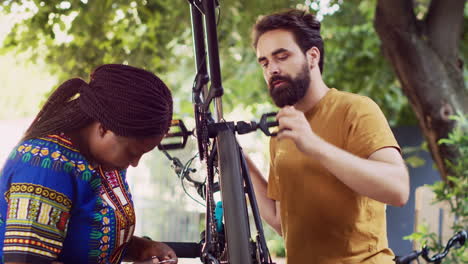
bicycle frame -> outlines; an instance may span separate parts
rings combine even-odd
[[[208,176],[204,194],[207,210],[205,221],[205,230],[203,239],[201,243],[185,243],[165,242],[174,249],[179,257],[200,257],[203,263],[260,264],[272,264],[263,233],[263,229],[253,187],[248,174],[248,169],[240,147],[235,138],[235,131],[241,134],[253,131],[258,128],[268,135],[272,135],[267,128],[277,126],[277,122],[267,122],[267,118],[275,115],[270,113],[263,116],[260,124],[243,122],[226,122],[223,117],[222,101],[223,89],[220,69],[215,10],[217,6],[217,0],[188,0],[190,7],[195,56],[196,76],[192,90],[192,95],[196,124],[195,132],[197,137],[200,160],[207,162]],[[214,180],[214,167],[217,160],[219,171],[219,185],[221,192],[224,214],[224,232],[219,232],[215,226],[214,203],[213,194],[216,190]],[[252,242],[248,214],[246,193],[249,199],[257,231],[256,242]],[[181,128],[181,132],[171,135],[182,135],[184,139],[180,146],[185,146],[186,138],[190,134],[181,121],[174,123]],[[171,157],[166,151],[166,156],[171,159],[176,166],[180,166],[180,161]],[[177,144],[171,144],[166,148],[159,146],[161,150],[172,148],[177,148]],[[213,120],[210,110],[212,106],[216,112]]]

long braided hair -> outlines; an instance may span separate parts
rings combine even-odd
[[[66,81],[53,92],[44,105],[25,133],[23,140],[64,132],[65,133],[75,131],[88,125],[95,121],[102,123],[104,127],[121,136],[141,138],[165,134],[168,130],[172,117],[173,105],[171,93],[163,81],[152,73],[132,66],[116,64],[106,64],[95,69],[91,76],[89,84],[82,79],[74,78]]]

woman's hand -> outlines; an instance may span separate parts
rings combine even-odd
[[[134,236],[130,241],[128,246],[127,253],[125,259],[127,261],[133,261],[137,263],[158,263],[177,264],[178,260],[176,255],[174,251],[167,245],[161,242],[154,241],[147,239]],[[172,260],[174,261],[162,262],[165,260]]]
[[[168,261],[163,263],[174,264],[176,264],[178,260],[176,255],[174,251],[167,245],[161,242],[154,241],[150,241],[149,240],[150,244],[141,250],[141,256],[145,256],[147,257],[145,259],[150,259],[154,261],[151,263],[159,263],[165,260],[175,260],[173,261]],[[151,256],[149,258],[147,256]]]
[[[166,259],[160,260],[156,257],[147,261],[141,262],[135,262],[132,264],[172,264],[177,263],[177,259]]]

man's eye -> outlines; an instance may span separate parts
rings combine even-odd
[[[289,57],[287,55],[284,55],[277,58],[280,60],[285,60]]]
[[[262,63],[261,66],[262,68],[266,68],[268,65],[268,63]]]

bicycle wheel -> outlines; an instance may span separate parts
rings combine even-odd
[[[227,129],[218,133],[217,140],[218,156],[220,180],[221,192],[223,203],[223,207],[225,223],[225,233],[227,244],[229,264],[253,264],[252,253],[250,249],[250,233],[247,207],[240,161],[239,154],[239,149],[234,134],[231,130]]]

